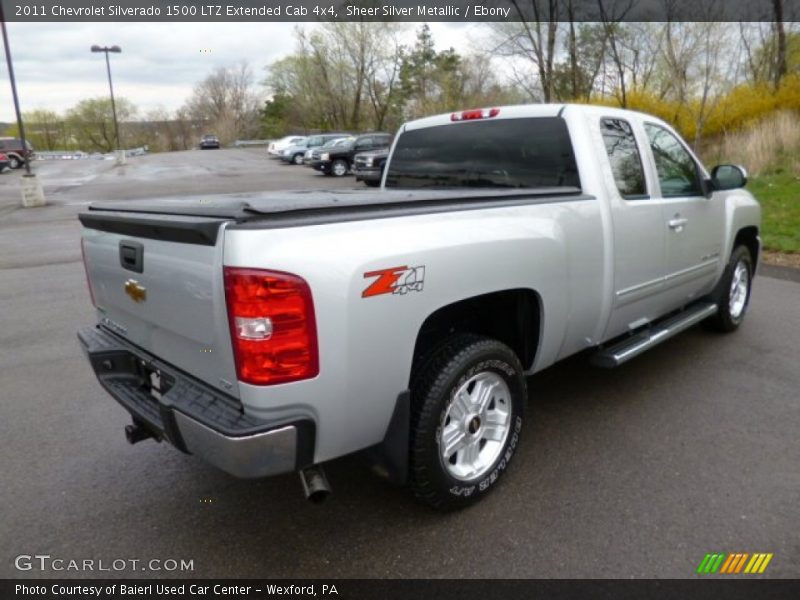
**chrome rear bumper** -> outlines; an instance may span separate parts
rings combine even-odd
[[[160,360],[101,327],[89,327],[78,332],[78,337],[100,383],[131,415],[135,423],[146,428],[158,439],[166,439],[178,449],[197,456],[232,475],[243,478],[255,478],[295,471],[312,465],[315,430],[314,423],[307,418],[266,422],[245,414],[236,399],[227,396]],[[161,395],[151,393],[150,381],[152,373],[157,373],[161,381]]]

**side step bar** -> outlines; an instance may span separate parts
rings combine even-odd
[[[678,314],[654,325],[642,332],[627,338],[611,346],[600,350],[592,356],[591,363],[596,366],[606,368],[616,367],[637,356],[656,345],[689,328],[717,312],[718,308],[714,303],[702,302],[704,303],[695,304]]]

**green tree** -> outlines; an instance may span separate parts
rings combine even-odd
[[[266,101],[262,111],[262,134],[268,138],[275,138],[283,136],[289,131],[291,124],[291,97],[281,92],[274,94],[272,98]]]
[[[294,54],[270,64],[265,85],[273,99],[279,98],[278,104],[268,106],[264,110],[280,112],[284,124],[282,130],[292,129],[345,130],[357,131],[383,127],[391,122],[398,113],[400,59],[402,48],[398,40],[404,26],[389,22],[350,22],[346,23],[325,23],[309,33],[302,29],[296,29],[296,46]]]
[[[31,111],[22,114],[26,135],[26,139],[36,150],[47,150],[66,149],[68,145],[66,125],[63,118],[53,111],[39,109]],[[6,135],[13,137],[19,137],[19,129],[15,122],[6,130]]]
[[[116,148],[115,128],[111,102],[109,98],[100,97],[82,100],[74,107],[68,110],[66,117],[66,121],[70,136],[70,141],[73,146],[88,152],[94,151],[111,152]],[[136,114],[136,107],[128,100],[124,98],[116,98],[116,110],[120,133],[120,145],[125,148],[125,123],[133,119]]]

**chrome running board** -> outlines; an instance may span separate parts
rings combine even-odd
[[[718,308],[714,303],[703,302],[689,307],[680,313],[654,325],[640,333],[636,334],[599,351],[592,356],[591,361],[593,365],[605,368],[612,368],[620,365],[679,333],[689,328],[717,312]]]

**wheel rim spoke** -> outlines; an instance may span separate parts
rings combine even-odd
[[[493,396],[493,392],[497,386],[497,382],[488,382],[482,378],[476,383],[476,387],[473,391],[473,395],[475,402],[482,411],[486,410]]]
[[[460,390],[455,395],[453,403],[451,407],[451,417],[458,419],[464,418],[469,413],[471,402],[469,394],[464,390]]]
[[[483,439],[497,442],[502,441],[505,436],[506,428],[498,425],[487,425],[483,431]]]
[[[448,459],[455,453],[456,453],[462,449],[466,440],[466,434],[458,427],[456,423],[451,423],[442,433],[442,444],[441,446],[443,458]]]
[[[487,424],[496,425],[503,427],[507,427],[509,418],[508,412],[502,409],[498,408],[494,410],[487,413]]]

